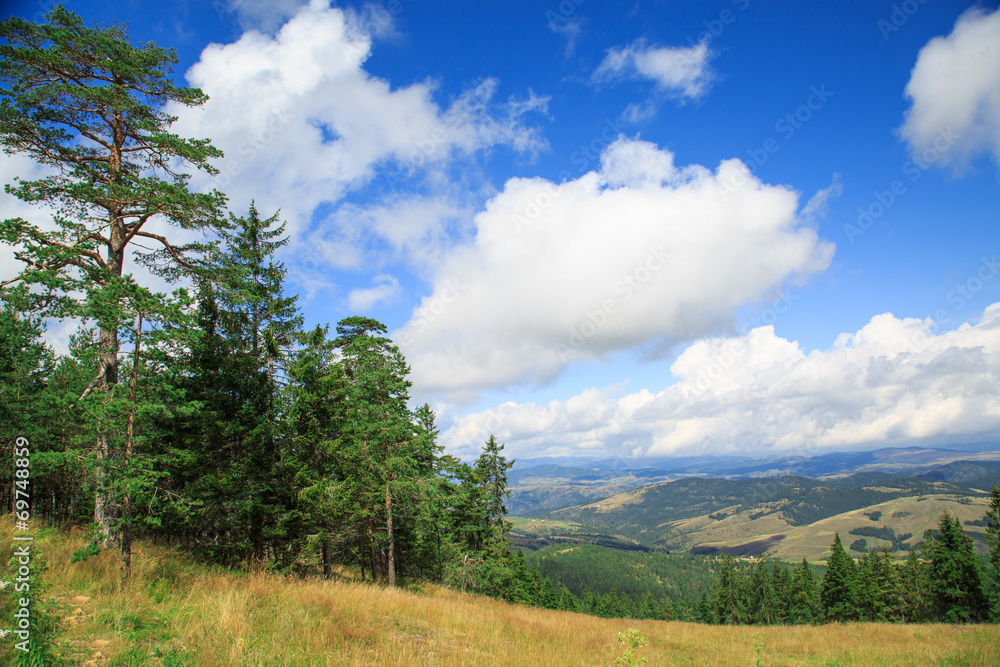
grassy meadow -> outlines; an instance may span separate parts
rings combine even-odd
[[[237,573],[196,563],[175,549],[140,541],[133,555],[134,578],[127,590],[119,587],[116,554],[107,552],[71,565],[71,554],[86,543],[82,533],[42,529],[35,544],[48,566],[42,578],[48,583],[47,608],[58,620],[54,641],[61,657],[70,665],[610,665],[625,652],[617,634],[635,627],[649,643],[635,652],[653,665],[1000,665],[1000,627],[975,626],[854,624],[813,627],[718,627],[675,622],[608,620],[571,613],[515,606],[426,584],[393,589],[353,582],[345,571],[336,581],[290,578],[270,573]],[[13,534],[8,516],[0,530],[0,544],[10,545]],[[10,637],[2,645],[7,657],[12,654]],[[1,619],[0,628],[9,627],[9,619]]]

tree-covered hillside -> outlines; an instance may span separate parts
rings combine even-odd
[[[713,521],[721,521],[731,516],[742,513],[752,520],[772,518],[782,526],[805,526],[830,517],[902,497],[917,497],[934,494],[952,494],[958,497],[985,497],[983,492],[957,484],[927,479],[902,478],[883,473],[864,473],[830,481],[789,476],[764,479],[715,479],[691,478],[657,484],[616,495],[594,503],[556,510],[546,515],[552,519],[578,522],[632,538],[650,546],[672,549],[687,548],[682,538],[685,528],[677,523],[700,517]]]

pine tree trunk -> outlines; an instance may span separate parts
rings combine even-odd
[[[385,488],[386,520],[388,543],[387,574],[388,578],[388,584],[395,587],[395,565],[394,542],[391,497],[389,484],[387,483]]]
[[[108,476],[108,468],[114,465],[117,457],[117,449],[111,439],[111,435],[98,427],[97,457],[98,461],[97,476],[97,489],[95,497],[94,521],[98,528],[99,540],[104,548],[110,548],[119,544],[119,537],[113,527],[118,510],[113,491],[109,489]],[[100,393],[107,394],[113,391],[118,382],[118,357],[119,343],[117,326],[102,322],[98,342],[99,371],[97,388]],[[122,274],[126,241],[124,225],[121,220],[113,220],[111,224],[111,234],[110,243],[107,248],[107,269],[113,278],[120,278]]]
[[[329,533],[327,531],[324,535],[322,547],[322,553],[324,565],[324,579],[330,580],[332,576],[331,553],[330,554],[331,548]]]
[[[132,506],[130,494],[126,492],[123,496],[122,505],[122,523],[120,531],[121,553],[121,582],[122,588],[126,587],[129,581],[131,572],[131,562],[132,528],[131,524],[132,514]]]
[[[363,534],[359,530],[358,535],[358,548],[359,566],[361,574],[361,579],[363,583],[365,580],[365,569],[364,546]],[[374,573],[372,573],[372,579],[374,582]]]

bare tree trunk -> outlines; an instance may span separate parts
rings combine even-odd
[[[94,521],[98,528],[99,540],[104,549],[119,545],[119,537],[113,526],[118,513],[115,496],[108,479],[108,468],[115,465],[117,449],[111,440],[113,436],[107,427],[98,426],[97,441],[97,490],[95,496]],[[110,394],[118,382],[118,361],[119,341],[117,323],[101,322],[98,343],[99,370],[97,384],[98,391],[103,394]],[[113,279],[122,276],[126,241],[124,225],[120,219],[112,220],[110,243],[107,248],[107,269]]]
[[[364,546],[363,534],[359,530],[358,537],[358,548],[359,564],[362,582],[365,582],[365,569]],[[374,582],[374,573],[372,573],[372,578]]]
[[[329,533],[327,530],[323,536],[322,549],[322,554],[324,566],[324,579],[328,580],[332,577],[331,554],[331,547]]]
[[[386,520],[388,543],[387,574],[389,586],[396,586],[395,569],[394,538],[392,518],[392,509],[390,487],[387,481],[385,489]]]
[[[372,520],[369,517],[368,530],[368,534],[371,559],[371,570],[373,583],[377,581],[381,569],[377,567],[377,555],[373,532]]]
[[[123,495],[122,506],[122,522],[120,530],[121,554],[121,582],[122,588],[125,588],[129,582],[131,571],[131,563],[132,529],[131,522],[132,507],[130,494],[126,491]]]

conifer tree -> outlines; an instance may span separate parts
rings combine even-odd
[[[132,314],[124,312],[129,298],[134,304],[140,293],[125,279],[125,262],[136,241],[158,248],[139,257],[169,275],[193,266],[189,254],[204,246],[181,244],[148,228],[154,218],[189,231],[213,226],[225,201],[222,193],[198,194],[188,191],[189,173],[178,170],[177,163],[209,173],[217,173],[207,160],[222,155],[206,140],[184,139],[168,131],[175,118],[162,111],[168,103],[196,108],[208,99],[200,90],[174,86],[169,72],[177,60],[175,53],[150,43],[134,47],[122,27],[88,28],[78,16],[57,5],[46,17],[48,23],[36,25],[15,17],[0,23],[0,96],[0,144],[6,152],[24,155],[51,169],[49,176],[6,186],[9,193],[25,202],[49,205],[56,211],[54,229],[18,218],[0,221],[0,240],[15,247],[15,256],[26,266],[15,279],[0,284],[0,288],[18,282],[34,285],[34,306],[55,317],[75,316],[92,320],[100,327],[96,374],[85,394],[111,395],[119,382],[121,329]],[[117,463],[128,445],[95,424],[98,483],[93,516],[107,546],[116,542],[122,513],[121,480],[106,478],[107,472],[129,470]],[[129,555],[122,551],[123,566]]]
[[[745,623],[747,618],[742,581],[742,574],[737,570],[733,557],[726,553],[722,558],[719,568],[719,575],[713,592],[714,604],[714,615],[720,624],[727,625],[735,625]]]
[[[748,581],[748,603],[749,621],[755,624],[764,625],[774,624],[778,619],[778,603],[776,594],[773,587],[771,574],[767,562],[762,558],[758,558],[754,566]]]
[[[340,468],[337,458],[340,434],[339,393],[341,387],[333,367],[333,343],[327,339],[327,328],[318,326],[304,338],[304,347],[295,356],[295,362],[289,370],[289,395],[288,420],[290,424],[290,444],[281,464],[281,477],[291,485],[295,492],[296,518],[301,524],[300,528],[308,527],[315,530],[320,546],[324,579],[332,576],[334,541],[346,542],[342,519],[347,513],[347,500],[343,492],[345,471]]]
[[[989,549],[989,560],[991,567],[991,575],[990,579],[992,583],[990,598],[990,617],[993,622],[1000,622],[1000,488],[994,483],[990,495],[990,505],[984,517],[986,523],[985,540]]]
[[[396,584],[396,556],[395,513],[402,498],[416,496],[415,481],[418,473],[413,452],[413,428],[407,402],[409,395],[408,365],[396,346],[382,334],[386,333],[385,325],[375,320],[357,316],[344,319],[337,326],[337,343],[342,355],[339,362],[344,384],[343,455],[354,467],[353,503],[356,522],[366,527],[368,541],[372,554],[372,572],[384,572],[388,585]]]
[[[921,622],[927,620],[930,614],[929,605],[929,587],[925,565],[920,562],[916,551],[910,551],[904,564],[899,574],[899,614],[901,622],[910,623]]]
[[[669,596],[664,592],[662,592],[660,598],[658,608],[658,614],[657,619],[665,621],[671,621],[677,618],[674,606]]]
[[[200,339],[192,346],[191,363],[195,371],[189,376],[187,390],[206,407],[200,425],[203,431],[193,435],[205,445],[197,455],[208,474],[192,480],[203,503],[203,510],[225,536],[224,557],[263,559],[267,547],[287,542],[294,501],[288,481],[281,482],[275,477],[283,448],[281,430],[286,424],[281,415],[280,397],[295,340],[300,336],[302,321],[296,307],[297,297],[285,295],[283,264],[273,257],[287,241],[277,214],[263,220],[253,204],[245,218],[232,215],[220,232],[221,244],[214,247],[200,267]]]
[[[504,445],[497,443],[496,437],[491,433],[475,465],[475,476],[481,487],[481,495],[483,502],[483,545],[488,554],[501,560],[507,555],[507,535],[510,529],[510,524],[506,519],[507,510],[505,504],[505,499],[509,494],[507,487],[507,472],[514,464],[515,460],[507,461],[503,454]]]
[[[854,561],[847,555],[843,547],[838,532],[831,547],[831,554],[828,560],[828,568],[821,585],[821,600],[824,617],[827,621],[842,622],[856,620],[858,615],[855,586],[857,575]]]
[[[952,518],[946,510],[941,515],[937,532],[928,530],[921,548],[925,558],[929,559],[928,568],[931,600],[935,616],[943,622],[953,623],[980,622],[988,615],[988,600],[982,585],[977,558],[974,552],[972,539],[963,532],[959,518]]]
[[[789,569],[784,563],[777,562],[772,565],[772,574],[771,579],[776,601],[776,612],[775,623],[783,624],[788,622],[789,604],[791,596],[792,575]]]
[[[792,577],[788,610],[788,622],[792,624],[813,624],[819,621],[819,593],[813,573],[804,557],[802,562],[795,567]]]

